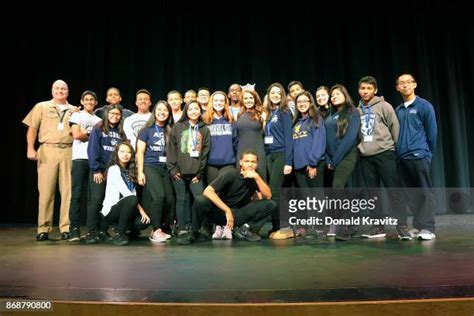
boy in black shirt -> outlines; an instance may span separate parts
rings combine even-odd
[[[271,199],[271,191],[269,187],[256,171],[258,163],[258,157],[255,151],[248,149],[243,152],[240,161],[240,170],[229,170],[210,183],[204,191],[203,195],[196,198],[193,207],[193,219],[192,223],[195,234],[199,232],[202,223],[205,218],[210,222],[220,225],[226,225],[229,229],[234,229],[233,234],[235,238],[250,241],[260,241],[261,237],[257,233],[263,226],[267,218],[277,207],[276,203]]]

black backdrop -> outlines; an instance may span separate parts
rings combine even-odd
[[[394,86],[394,78],[402,71],[414,72],[418,83],[417,94],[431,101],[435,108],[438,121],[439,139],[433,163],[433,180],[437,187],[470,187],[474,181],[472,116],[474,63],[474,36],[472,19],[463,7],[454,2],[428,1],[407,2],[397,9],[375,10],[372,2],[360,2],[355,9],[342,3],[324,8],[319,4],[311,8],[302,3],[290,3],[285,8],[276,4],[267,4],[265,9],[257,11],[251,3],[225,3],[226,7],[199,4],[192,8],[184,4],[158,1],[158,11],[143,7],[98,9],[85,6],[78,9],[48,9],[49,14],[38,16],[33,7],[28,13],[21,10],[11,11],[15,23],[2,21],[2,68],[6,70],[3,86],[6,147],[3,152],[6,157],[6,194],[1,211],[1,223],[25,222],[35,223],[37,214],[37,185],[36,164],[26,159],[25,127],[20,122],[36,102],[51,99],[50,89],[53,81],[60,78],[69,83],[70,93],[69,102],[76,105],[83,90],[90,89],[96,91],[103,105],[107,87],[114,86],[121,88],[125,106],[135,111],[134,96],[137,89],[146,88],[152,92],[154,102],[166,98],[166,92],[174,88],[181,91],[202,86],[225,91],[231,83],[256,83],[257,90],[262,96],[268,84],[277,81],[286,86],[290,80],[300,80],[312,93],[318,85],[345,84],[354,99],[358,100],[357,81],[364,75],[373,75],[378,79],[379,93],[395,106],[402,101]]]

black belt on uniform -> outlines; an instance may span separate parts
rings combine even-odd
[[[67,148],[72,146],[72,143],[42,143],[42,145],[44,145],[48,147],[63,148]]]

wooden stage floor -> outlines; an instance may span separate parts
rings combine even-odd
[[[185,303],[221,304],[258,303],[301,303],[408,300],[417,299],[454,299],[474,297],[474,214],[437,216],[437,239],[430,241],[402,241],[387,239],[365,239],[355,238],[345,243],[326,238],[309,241],[298,239],[278,241],[264,240],[258,243],[239,241],[212,241],[183,246],[178,245],[174,239],[164,244],[154,244],[148,241],[146,230],[140,238],[123,247],[105,244],[90,245],[51,241],[35,242],[36,229],[32,227],[1,227],[0,260],[0,298],[29,299],[82,302]],[[54,231],[50,237],[55,237],[60,232]]]

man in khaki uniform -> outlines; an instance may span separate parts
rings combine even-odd
[[[59,178],[59,188],[61,195],[60,220],[59,227],[61,234],[61,239],[69,239],[69,212],[71,193],[71,182],[72,148],[73,140],[69,123],[71,111],[74,107],[67,102],[69,90],[67,84],[62,80],[56,80],[52,86],[53,100],[37,103],[22,122],[28,126],[27,135],[27,158],[37,162],[39,201],[38,230],[37,241],[48,240],[52,227],[56,185]],[[37,136],[40,144],[38,151],[34,148]]]

